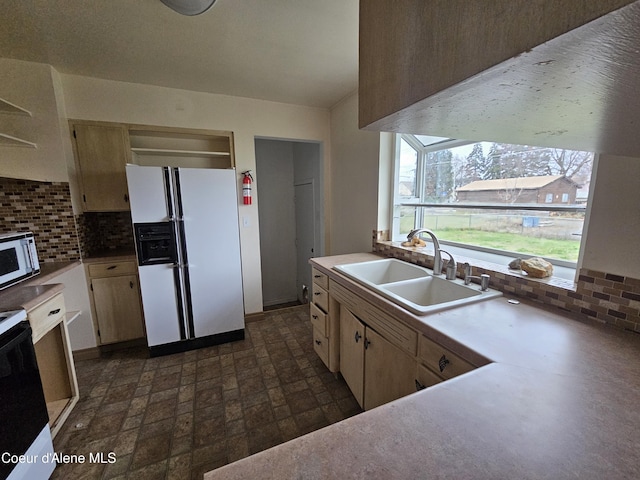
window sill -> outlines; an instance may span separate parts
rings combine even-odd
[[[445,250],[451,253],[458,265],[458,276],[462,275],[462,264],[469,263],[474,269],[473,274],[482,273],[489,273],[492,277],[492,287],[505,292],[517,294],[525,296],[533,289],[540,286],[553,287],[572,292],[576,292],[576,284],[574,280],[576,273],[575,269],[566,267],[554,266],[554,276],[540,279],[531,277],[522,271],[509,269],[507,264],[514,258],[496,254],[467,249],[451,245],[443,245]],[[433,247],[428,243],[426,247],[402,247],[401,242],[385,241],[376,241],[375,250],[380,253],[397,257],[415,257],[418,263],[425,264],[433,266]],[[523,290],[523,292],[516,292],[515,288]],[[448,258],[445,254],[444,259]]]

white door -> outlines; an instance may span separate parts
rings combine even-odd
[[[138,266],[138,270],[147,336],[148,346],[155,346],[182,340],[181,330],[180,309],[178,302],[180,283],[175,277],[176,273],[174,265],[168,264]],[[166,190],[166,182],[170,181],[166,176],[164,167],[148,167],[133,165],[127,165],[126,170],[129,193],[132,222],[137,223],[160,222],[168,220],[168,212]]]
[[[157,222],[167,221],[168,219],[165,172],[164,167],[148,167],[133,165],[126,165],[126,171],[132,222],[134,223]]]
[[[176,284],[174,278],[174,266],[170,264],[140,266],[138,270],[148,344],[150,346],[155,346],[180,341],[181,339],[179,309],[176,296]]]
[[[195,336],[199,337],[244,329],[244,313],[238,215],[238,199],[236,187],[236,171],[229,169],[200,169],[180,168],[179,172],[188,260],[188,273],[191,291]]]
[[[307,286],[308,290],[311,291],[311,268],[309,264],[309,259],[315,256],[315,224],[314,185],[313,180],[295,185],[295,201],[296,235],[297,275],[296,281],[298,300],[303,302],[303,285]]]

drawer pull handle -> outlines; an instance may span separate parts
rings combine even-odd
[[[370,339],[369,341],[366,337],[364,340],[364,346],[365,350],[368,349],[369,345],[371,344]]]
[[[443,372],[446,367],[450,362],[445,356],[444,354],[439,360],[439,366],[440,372]]]
[[[314,295],[317,296],[322,295],[322,293],[320,292],[314,292]]]
[[[362,339],[362,336],[358,333],[360,332],[356,331],[355,334],[354,338],[356,343],[358,343],[361,337]]]
[[[319,340],[315,340],[315,342],[317,345],[321,345],[322,342]]]
[[[107,266],[107,270],[112,270],[118,267],[116,266],[118,265],[112,265],[108,267]]]
[[[55,315],[59,313],[61,309],[59,308],[54,310],[53,310],[48,313],[48,317],[49,316]]]
[[[318,319],[318,315],[312,315],[312,318],[317,320]]]

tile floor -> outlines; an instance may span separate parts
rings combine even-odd
[[[118,351],[98,360],[81,361],[76,364],[81,398],[65,425],[53,442],[56,452],[89,456],[89,452],[115,453],[116,463],[71,463],[58,465],[52,479],[202,479],[203,473],[356,414],[361,411],[345,383],[329,372],[314,352],[307,305],[267,312],[264,319],[247,323],[245,340],[168,356],[149,358],[145,348],[137,348]]]

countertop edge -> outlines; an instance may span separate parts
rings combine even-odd
[[[416,471],[431,472],[435,478],[589,478],[630,478],[637,470],[640,453],[633,448],[640,440],[640,415],[633,400],[640,392],[640,364],[637,360],[638,337],[602,324],[578,321],[561,311],[542,309],[536,304],[525,305],[512,320],[514,325],[502,323],[501,328],[511,328],[509,335],[528,333],[523,327],[532,327],[550,335],[537,351],[515,351],[525,359],[518,365],[508,361],[517,345],[500,345],[504,337],[497,338],[488,349],[498,347],[504,349],[503,358],[468,373],[295,439],[205,474],[205,480],[259,477],[264,478],[415,478]],[[365,289],[332,269],[333,265],[384,258],[374,254],[357,254],[312,259],[309,263],[358,294]],[[456,320],[478,312],[488,318],[494,309],[470,305],[457,308]],[[562,333],[585,343],[566,346]],[[507,307],[493,299],[475,305],[496,305],[504,312]],[[434,324],[447,332],[445,317],[440,317]],[[480,332],[477,324],[475,329],[463,335],[465,341]],[[569,360],[569,367],[556,365],[563,355]],[[620,368],[625,357],[631,364]]]

